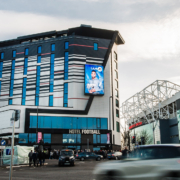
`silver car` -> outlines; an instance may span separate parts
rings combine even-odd
[[[160,145],[148,145],[140,146],[127,156],[130,156],[121,161],[112,161],[104,163],[101,163],[95,167],[94,173],[96,177],[95,179],[98,180],[120,179],[127,180],[149,180],[172,179],[180,179],[180,145],[176,144],[171,144],[167,145],[164,144]]]

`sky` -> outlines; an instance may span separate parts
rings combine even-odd
[[[25,35],[55,30],[63,30],[68,28],[80,26],[80,24],[87,24],[97,28],[101,28],[119,31],[125,41],[125,44],[118,47],[119,86],[120,96],[120,104],[150,84],[157,80],[168,80],[180,85],[180,22],[180,0],[93,0],[5,0],[0,0],[0,41],[16,38],[16,37]]]

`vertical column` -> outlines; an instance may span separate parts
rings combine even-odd
[[[55,54],[51,54],[50,67],[50,92],[53,92],[54,84],[54,62]],[[50,95],[49,98],[49,106],[53,106],[53,95]]]
[[[24,77],[23,80],[22,94],[22,105],[25,105],[26,93],[26,87],[27,81],[27,77]],[[23,75],[27,75],[28,60],[28,59],[29,58],[25,58],[24,63],[24,71]]]
[[[68,60],[69,52],[65,52],[65,56],[64,69],[64,80],[68,80]],[[63,105],[64,107],[68,107],[68,83],[64,83],[64,98]],[[65,46],[66,48],[66,44],[65,42]]]
[[[9,96],[12,97],[13,96],[13,92],[14,78],[15,64],[15,60],[12,60],[11,74],[10,85],[10,92]],[[13,102],[12,99],[9,99],[9,105],[12,105]]]
[[[0,64],[0,78],[2,78],[3,65],[3,61],[1,61]],[[0,82],[0,95],[1,93],[1,80]]]

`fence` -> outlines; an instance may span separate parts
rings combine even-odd
[[[25,164],[23,165],[28,164],[29,164],[29,158],[27,157],[20,157],[14,156],[13,159],[13,166],[17,166],[21,164]],[[9,166],[10,165],[11,157],[12,156],[8,157],[0,157],[0,166]]]

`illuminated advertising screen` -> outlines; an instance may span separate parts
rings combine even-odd
[[[100,65],[92,65],[86,64],[85,67],[85,94],[88,95],[104,95],[104,67]]]

